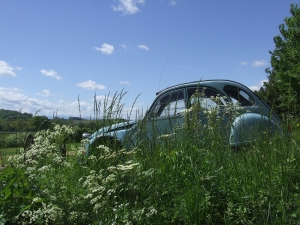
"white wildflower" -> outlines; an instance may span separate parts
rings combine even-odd
[[[90,203],[93,204],[97,203],[95,202],[100,202],[100,201],[102,197],[103,196],[98,196],[96,197],[92,199],[91,199]]]
[[[150,211],[147,213],[146,214],[147,217],[151,217],[152,215],[157,214],[157,210],[152,206],[151,207],[150,206],[148,210]]]
[[[116,176],[117,175],[111,174],[107,176],[105,180],[107,182],[114,182],[116,180]]]
[[[88,199],[93,197],[94,196],[90,193],[88,194],[85,196],[84,195],[84,199]]]
[[[174,133],[170,133],[172,134],[166,134],[158,136],[159,139],[163,138],[167,138],[172,136],[176,134]]]
[[[134,168],[132,167],[139,165],[139,163],[133,163],[135,164],[127,165],[118,165],[117,168],[119,170],[125,171],[126,170],[130,170]]]
[[[93,155],[91,155],[88,157],[88,161],[89,159],[90,161],[95,162],[97,159],[97,157]]]
[[[40,197],[36,197],[32,200],[32,204],[34,204],[36,202],[40,201],[42,199]]]

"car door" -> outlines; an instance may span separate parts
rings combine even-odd
[[[216,125],[218,123],[220,131],[228,136],[229,131],[222,129],[225,128],[228,121],[226,114],[223,114],[225,108],[227,104],[225,99],[223,98],[224,94],[221,93],[217,90],[213,88],[209,87],[189,87],[187,91],[188,99],[188,108],[191,114],[198,113],[198,119],[200,129],[208,128],[209,129]],[[196,113],[195,110],[199,110]]]

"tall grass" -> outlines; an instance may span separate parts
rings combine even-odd
[[[287,135],[283,133],[274,137],[258,131],[257,139],[247,146],[234,150],[224,140],[225,133],[220,129],[223,120],[216,111],[207,112],[207,122],[205,127],[194,112],[186,112],[184,126],[176,127],[171,135],[161,135],[153,123],[152,135],[147,136],[146,120],[141,120],[136,138],[137,144],[135,148],[116,150],[100,144],[94,147],[87,159],[84,153],[86,143],[68,150],[74,152],[75,156],[62,157],[60,150],[61,140],[74,132],[70,127],[57,125],[46,131],[38,132],[35,136],[35,143],[29,151],[18,154],[9,159],[9,166],[0,172],[0,222],[23,224],[67,224],[71,223],[82,224],[298,224],[300,212],[299,178],[300,167],[299,163],[300,129],[297,119],[291,122],[292,132]],[[120,117],[123,107],[120,100],[123,96],[123,91],[103,103],[95,104],[95,117],[110,120]]]

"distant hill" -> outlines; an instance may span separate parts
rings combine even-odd
[[[30,113],[23,113],[16,111],[10,110],[0,109],[0,119],[5,119],[9,118],[13,119],[22,118],[31,118],[33,115]]]

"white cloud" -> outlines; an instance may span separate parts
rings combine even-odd
[[[96,97],[96,101],[99,102],[101,101],[102,103],[105,102],[110,102],[114,99],[113,98],[105,95],[97,95]],[[94,101],[94,98],[91,100]]]
[[[12,72],[17,69],[17,70],[21,70],[21,68],[20,67],[14,68],[9,65],[9,64],[4,61],[1,61],[0,59],[0,77],[8,76],[9,77],[13,77],[17,76],[16,73]]]
[[[145,45],[138,45],[138,48],[149,51],[150,49]]]
[[[255,91],[257,91],[263,86],[264,82],[267,82],[267,80],[261,80],[260,83],[252,86],[249,86],[249,89],[253,91],[257,90]]]
[[[263,66],[267,65],[267,62],[264,60],[255,60],[252,64],[252,66],[257,67]]]
[[[44,90],[41,92],[36,93],[41,96],[47,97],[51,96],[51,92],[50,91],[45,89],[46,90]]]
[[[34,114],[38,112],[38,115],[44,115],[50,118],[52,118],[54,111],[58,110],[58,116],[61,117],[67,118],[70,116],[79,116],[79,110],[78,101],[76,100],[72,102],[68,102],[61,100],[56,103],[51,102],[47,100],[43,100],[35,98],[32,98],[20,93],[16,93],[14,90],[17,88],[4,88],[0,87],[0,104],[2,109],[6,109],[18,111],[22,109],[23,114],[25,112]],[[94,106],[92,102],[80,101],[80,107],[82,116],[88,118],[93,111]]]
[[[120,81],[119,83],[123,85],[129,85],[131,83],[127,81]]]
[[[94,47],[95,50],[100,51],[104,54],[108,54],[108,55],[113,53],[114,49],[114,46],[110,45],[106,43],[105,43],[100,47]]]
[[[100,89],[98,90],[106,89],[106,87],[102,85],[100,85],[95,82],[91,80],[86,81],[81,83],[79,83],[75,85],[85,89],[90,90],[95,90]]]
[[[52,118],[54,112],[58,112],[56,116],[63,118],[69,118],[70,116],[74,116],[79,117],[79,106],[78,101],[76,96],[73,101],[58,100],[57,102],[49,102],[51,101],[36,98],[32,98],[21,93],[15,93],[21,91],[17,88],[8,88],[0,87],[0,104],[2,109],[6,109],[18,111],[22,108],[22,113],[30,113],[40,115],[44,115],[48,117],[48,118]],[[87,119],[91,117],[94,118],[94,98],[91,98],[87,100],[80,100],[80,109],[82,118],[86,118]],[[132,111],[130,119],[134,119],[141,116],[143,111],[140,104],[136,103],[132,109],[130,102],[128,105],[122,109],[121,117],[127,118],[131,110]],[[103,101],[105,101],[110,105],[113,99],[113,97],[102,95],[95,96],[98,104],[101,100],[101,104],[100,111],[98,116],[103,116]]]
[[[171,0],[170,3],[170,5],[174,6],[175,4],[176,6],[177,2],[173,0]]]
[[[57,73],[56,71],[52,70],[40,70],[41,73],[46,76],[52,77],[58,80],[62,79],[61,78]]]
[[[137,120],[144,118],[145,114],[147,110],[144,110],[143,107],[146,104],[139,102],[135,102],[134,106],[129,104],[123,108],[123,115],[122,113],[123,118],[129,119],[127,118],[134,119],[139,119]]]
[[[19,111],[22,107],[23,111],[22,109],[23,112],[33,113],[33,114],[39,110],[46,107],[50,107],[54,108],[54,104],[44,100],[34,99],[36,98],[30,98],[27,96],[20,93],[15,93],[14,91],[1,88],[0,93],[0,100],[1,108],[3,109],[7,109]]]
[[[138,7],[137,6],[138,4],[142,4],[145,3],[145,0],[119,0],[119,4],[116,6],[112,6],[112,7],[114,11],[118,11],[123,12],[123,14],[131,15],[136,13],[140,11]]]
[[[240,62],[240,65],[245,66],[249,65],[248,64],[247,62]]]
[[[123,44],[124,45],[121,45],[124,50],[128,49],[127,48],[127,46]]]
[[[21,89],[12,87],[13,88],[10,88],[0,87],[0,91],[7,91],[17,93],[21,91]]]

